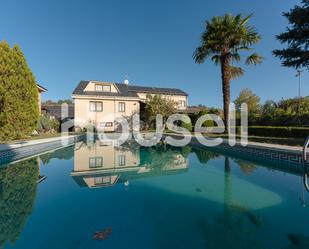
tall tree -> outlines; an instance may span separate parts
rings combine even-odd
[[[0,140],[16,139],[24,137],[32,132],[35,128],[37,124],[39,116],[38,97],[38,92],[35,79],[28,65],[20,48],[16,45],[11,49],[7,42],[3,41],[0,44]]]
[[[278,107],[276,102],[272,100],[268,100],[262,105],[261,110],[262,118],[266,117],[264,118],[268,119],[273,119],[277,111]]]
[[[286,31],[277,36],[277,39],[282,43],[287,44],[287,48],[274,50],[273,53],[276,57],[279,57],[282,61],[282,66],[297,68],[295,69],[305,68],[309,71],[309,0],[302,0],[302,6],[296,6],[288,12],[282,13],[288,20],[290,24]]]
[[[152,95],[148,94],[146,100],[145,113],[146,117],[145,119],[149,126],[156,118],[156,114],[161,114],[163,117],[164,121],[166,121],[168,117],[176,112],[176,102],[173,101],[169,99],[162,97],[162,95]]]
[[[234,16],[230,14],[225,14],[227,15],[214,17],[210,21],[206,21],[205,26],[205,31],[201,34],[200,46],[195,51],[193,56],[196,63],[203,63],[208,57],[217,65],[221,66],[222,89],[223,95],[224,117],[224,123],[227,131],[228,131],[229,118],[230,89],[230,80],[243,75],[244,71],[241,67],[233,66],[233,62],[241,62],[241,56],[240,52],[252,50],[251,46],[259,42],[260,38],[254,27],[248,25],[251,15],[244,18],[240,15]],[[262,62],[262,57],[255,53],[253,53],[246,58],[246,64],[253,64],[255,65]]]
[[[238,96],[235,100],[234,103],[237,111],[238,110],[239,111],[242,103],[246,103],[248,107],[248,114],[249,122],[253,122],[261,112],[260,97],[253,93],[250,89],[246,88],[241,91]]]

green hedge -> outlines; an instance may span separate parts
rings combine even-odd
[[[309,127],[282,127],[262,126],[251,126],[249,127],[248,128],[248,135],[250,136],[254,136],[275,137],[280,137],[299,138],[306,138],[309,134]]]

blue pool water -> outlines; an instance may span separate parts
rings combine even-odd
[[[205,150],[188,147],[174,148],[164,146],[149,148],[140,147],[133,143],[117,146],[111,142],[98,142],[91,144],[79,142],[74,145],[13,164],[0,166],[0,248],[29,249],[40,249],[143,248],[269,248],[309,248],[309,212],[306,206],[309,195],[303,188],[301,176],[288,173],[259,164]],[[100,236],[95,237],[97,231]]]

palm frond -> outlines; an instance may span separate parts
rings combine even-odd
[[[253,50],[253,48],[246,46],[242,46],[237,49],[240,51],[249,51]]]
[[[246,64],[249,65],[253,65],[251,64],[256,65],[262,63],[263,59],[264,58],[256,53],[252,53],[254,54],[249,55],[246,60]]]
[[[218,55],[213,55],[215,56],[212,56],[211,60],[216,64],[214,65],[219,65],[221,63],[220,58],[220,56]]]
[[[230,73],[231,79],[235,79],[240,77],[244,74],[244,70],[240,67],[230,66]]]
[[[246,17],[242,20],[241,25],[246,25],[250,19],[251,19],[254,14],[255,13],[252,13]]]
[[[237,53],[232,53],[231,56],[232,60],[238,62],[240,62],[241,58],[240,54],[236,52]]]
[[[208,50],[206,46],[201,46],[199,47],[195,50],[195,51],[193,55],[193,57],[196,63],[200,64],[204,62],[206,58],[210,55],[210,51]]]

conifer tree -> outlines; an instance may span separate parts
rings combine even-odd
[[[37,124],[39,116],[38,97],[38,92],[35,79],[28,65],[20,48],[16,45],[11,49],[7,42],[3,41],[0,44],[0,140],[19,139],[31,134],[31,133],[35,128]]]
[[[309,71],[309,0],[302,0],[302,6],[296,6],[288,12],[282,14],[289,20],[289,26],[286,31],[277,36],[277,39],[282,43],[287,44],[287,48],[274,50],[273,52],[275,56],[280,58],[282,61],[282,65],[288,67],[292,67],[298,69],[303,68]]]

